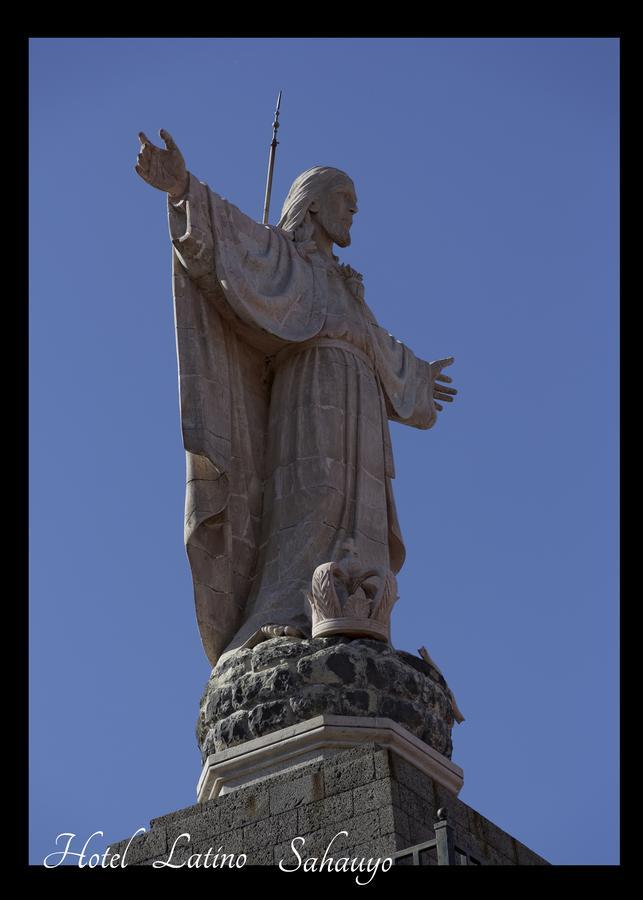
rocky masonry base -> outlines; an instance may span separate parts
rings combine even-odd
[[[285,637],[268,640],[251,649],[238,651],[215,667],[202,698],[196,733],[204,762],[210,755],[321,715],[391,719],[449,760],[452,752],[451,732],[455,718],[444,676],[424,660],[377,640],[332,637],[300,640]]]
[[[389,749],[374,743],[366,743],[328,758],[309,761],[264,778],[213,799],[152,820],[150,830],[142,836],[111,844],[111,854],[126,854],[125,865],[151,865],[156,861],[187,866],[188,859],[195,854],[219,853],[245,855],[247,865],[296,866],[298,861],[292,848],[293,838],[303,838],[305,843],[295,842],[301,859],[314,856],[321,858],[331,842],[330,856],[365,860],[393,856],[396,852],[433,839],[438,809],[446,809],[456,845],[481,865],[547,865],[545,860],[456,798],[451,792]],[[427,865],[436,864],[427,853],[423,858]]]

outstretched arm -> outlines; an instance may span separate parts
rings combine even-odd
[[[450,386],[452,379],[441,371],[454,362],[453,356],[430,362],[420,359],[404,344],[379,325],[369,310],[369,322],[378,373],[386,396],[388,417],[398,422],[422,429],[430,428],[436,423],[438,410],[442,412],[444,402],[452,402],[457,390]]]
[[[279,349],[283,341],[300,340],[310,337],[322,326],[324,309],[315,291],[311,267],[300,257],[293,242],[280,229],[258,223],[187,171],[182,154],[169,133],[161,128],[160,134],[167,149],[154,146],[144,133],[139,134],[141,146],[135,170],[146,183],[167,193],[169,230],[174,252],[174,276],[177,281],[185,275],[242,336],[243,340],[269,353]]]
[[[203,290],[211,291],[217,289],[213,249],[213,237],[209,218],[207,188],[188,173],[183,155],[170,134],[161,128],[159,133],[165,144],[166,149],[155,146],[143,132],[139,133],[140,147],[135,170],[144,181],[157,189],[167,193],[170,236],[179,262],[190,278]]]

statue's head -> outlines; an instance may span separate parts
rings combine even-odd
[[[334,243],[341,247],[348,247],[351,241],[350,232],[353,216],[357,211],[357,201],[353,182],[345,172],[335,168],[318,166],[307,170],[295,179],[284,202],[279,227],[292,233],[296,241],[306,241],[312,237],[316,224],[324,230]]]

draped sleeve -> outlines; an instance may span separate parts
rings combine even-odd
[[[258,224],[235,206],[190,175],[188,192],[179,204],[169,203],[169,222],[172,241],[180,261],[201,289],[217,295],[222,291],[229,312],[241,323],[253,330],[270,335],[282,341],[303,341],[314,337],[322,327],[326,312],[326,288],[324,272],[301,256],[290,234],[277,227]]]
[[[379,325],[370,309],[365,304],[372,348],[379,379],[384,395],[388,419],[421,429],[429,429],[434,425],[437,417],[433,396],[433,377],[430,363],[418,357],[404,344]]]

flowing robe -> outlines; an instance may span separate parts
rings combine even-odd
[[[187,463],[185,542],[193,576],[197,618],[204,648],[211,662],[251,641],[263,624],[293,625],[309,633],[310,611],[306,597],[314,569],[321,563],[340,559],[345,541],[351,538],[363,564],[400,571],[405,553],[390,485],[394,474],[388,418],[426,430],[435,422],[431,367],[379,326],[345,269],[317,252],[303,253],[289,232],[256,223],[191,175],[188,192],[179,204],[168,203],[170,235],[173,243],[173,278],[182,429]]]

